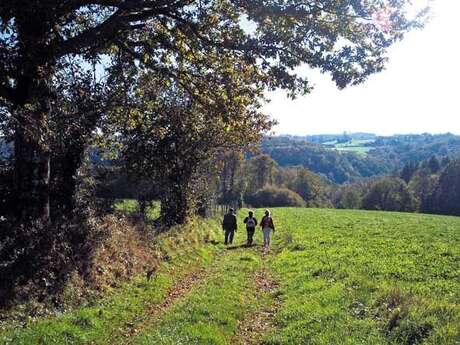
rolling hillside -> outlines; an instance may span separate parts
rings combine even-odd
[[[303,166],[323,176],[333,182],[341,184],[363,178],[390,174],[395,171],[400,171],[407,162],[421,162],[435,156],[439,159],[447,158],[454,159],[460,157],[460,137],[452,134],[443,134],[397,135],[385,137],[370,134],[356,133],[358,134],[334,135],[323,135],[299,137],[293,136],[280,136],[268,137],[263,140],[261,146],[261,151],[269,155],[281,166]]]
[[[236,236],[236,244],[226,248],[222,243],[222,234],[218,222],[196,223],[194,232],[203,240],[191,242],[175,235],[175,252],[162,262],[152,280],[141,275],[109,294],[102,300],[47,318],[32,318],[22,327],[17,324],[5,322],[0,333],[0,344],[294,344],[458,344],[460,340],[460,218],[414,214],[340,210],[281,208],[272,210],[277,229],[271,250],[265,253],[260,246],[261,234],[257,231],[257,245],[250,248],[243,246],[245,235],[241,220],[245,214],[244,209],[239,212],[240,228]],[[260,218],[263,210],[256,210],[256,217]]]

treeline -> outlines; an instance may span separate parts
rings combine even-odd
[[[334,184],[317,174],[303,167],[280,167],[270,156],[263,154],[244,160],[241,154],[229,153],[223,159],[224,166],[219,180],[221,185],[217,191],[219,203],[260,207],[275,206],[314,207],[333,207],[337,208],[429,213],[452,215],[460,215],[460,160],[453,160],[446,158],[439,160],[435,155],[420,163],[412,162],[408,163],[398,173],[369,179],[363,179],[355,183],[341,184]]]
[[[216,191],[218,196],[217,202],[221,204],[229,204],[240,206],[244,204],[255,207],[282,206],[305,207],[333,207],[327,195],[331,184],[320,176],[303,167],[281,167],[269,156],[265,154],[258,155],[246,160],[241,153],[230,152],[221,156],[222,169],[219,175],[219,185]]]
[[[338,141],[338,142],[346,140],[375,140],[378,136],[372,133],[362,133],[358,132],[354,133],[349,133],[345,132],[342,134],[322,134],[301,136],[296,138],[301,138],[307,141],[315,143],[323,144],[329,142]]]
[[[433,156],[440,157],[441,160],[444,157],[455,158],[460,156],[460,137],[449,133],[434,135],[430,134],[410,135],[396,135],[388,137],[377,137],[374,142],[366,144],[372,146],[372,150],[369,151],[369,156],[380,160],[393,169],[400,170],[406,163],[415,162],[419,163]]]
[[[307,137],[283,136],[265,137],[260,146],[262,152],[268,154],[281,166],[302,166],[314,172],[335,183],[352,183],[365,178],[387,175],[403,168],[406,163],[413,162],[419,163],[428,159],[433,155],[441,159],[445,157],[455,158],[460,156],[460,137],[452,134],[433,135],[429,134],[413,135],[398,135],[387,137],[376,137],[371,134],[358,133],[354,134],[305,136]],[[366,155],[362,155],[346,151],[338,151],[327,147],[322,144],[329,141],[339,141],[345,138],[359,140],[373,140],[362,144],[362,146],[371,148]]]
[[[431,158],[420,163],[412,162],[407,163],[398,175],[382,177],[365,183],[352,184],[341,186],[337,191],[337,195],[334,202],[337,207],[344,208],[358,208],[374,210],[418,212],[451,215],[460,215],[460,160],[451,160],[445,157],[441,162],[433,155]]]

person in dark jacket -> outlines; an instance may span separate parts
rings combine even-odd
[[[225,239],[225,245],[230,244],[232,244],[233,240],[234,234],[237,230],[237,219],[234,213],[234,209],[230,208],[228,213],[224,215],[223,221],[222,223],[222,227],[224,231]]]
[[[250,246],[251,246],[253,242],[253,238],[255,231],[255,229],[258,223],[257,224],[257,219],[253,216],[253,212],[251,211],[248,212],[248,218],[247,216],[244,220],[245,225],[246,223],[247,237],[247,245]]]
[[[275,228],[271,214],[269,210],[265,210],[265,214],[260,223],[260,227],[262,228],[264,240],[264,248],[268,249],[270,242],[271,234],[275,232]]]

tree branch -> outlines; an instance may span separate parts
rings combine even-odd
[[[54,58],[58,58],[73,53],[80,53],[85,49],[96,45],[102,45],[113,39],[120,31],[127,30],[134,30],[143,28],[145,24],[141,22],[159,15],[168,16],[174,9],[182,6],[190,0],[162,1],[132,1],[110,0],[99,0],[79,1],[77,0],[72,2],[73,6],[95,5],[110,6],[116,7],[119,9],[102,23],[75,36],[66,40],[55,40],[49,46],[49,51],[52,52]]]
[[[0,85],[0,98],[3,98],[9,101],[11,101],[13,97],[13,92],[15,91],[11,88],[4,85]]]
[[[124,11],[118,10],[102,23],[71,38],[63,41],[55,41],[50,44],[49,51],[52,52],[54,58],[59,58],[71,53],[81,53],[86,48],[88,48],[96,44],[100,45],[105,44],[108,40],[112,38],[126,25],[123,19]]]

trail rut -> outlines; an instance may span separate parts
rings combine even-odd
[[[279,296],[275,295],[280,285],[272,277],[267,267],[257,272],[254,277],[256,286],[256,298],[263,301],[262,306],[253,313],[247,315],[244,320],[239,321],[237,334],[232,338],[232,344],[245,345],[252,345],[261,344],[265,334],[275,327],[275,315],[281,304],[281,300]]]

